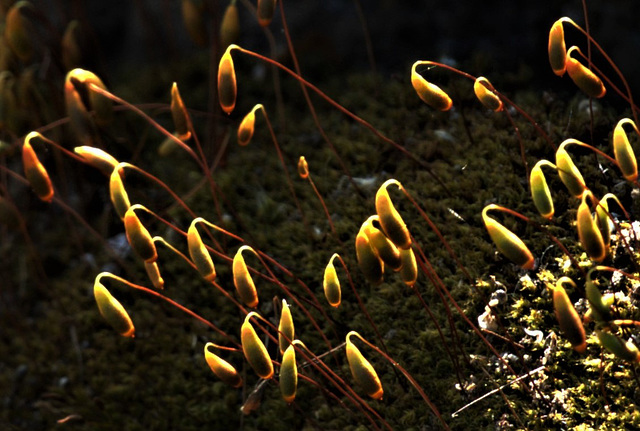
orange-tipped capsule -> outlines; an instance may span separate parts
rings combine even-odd
[[[282,309],[278,329],[279,332],[278,337],[279,343],[279,347],[281,354],[284,354],[285,350],[289,347],[290,343],[295,337],[295,330],[291,313],[290,309],[285,299],[282,299]]]
[[[416,68],[419,65],[424,63],[420,61],[418,61],[413,64],[411,71],[411,84],[422,101],[435,109],[442,111],[448,111],[452,106],[452,100],[441,88],[425,80],[421,75],[417,73]]]
[[[544,165],[557,169],[554,164],[546,160],[539,160],[530,172],[530,186],[533,202],[541,216],[548,219],[552,218],[554,214],[554,206],[549,187],[541,167]]]
[[[566,65],[566,69],[569,76],[582,91],[590,97],[597,98],[603,97],[606,93],[606,89],[601,79],[577,60],[571,57],[571,53],[575,50],[579,50],[576,46],[572,46],[567,52]]]
[[[243,119],[238,127],[237,138],[239,146],[244,146],[248,145],[252,138],[254,132],[255,122],[255,113],[258,109],[262,109],[264,107],[260,104],[256,104],[253,108]]]
[[[236,76],[233,61],[231,55],[231,50],[235,48],[235,45],[229,45],[222,57],[219,64],[217,81],[219,102],[223,111],[228,114],[232,112],[235,106],[237,94],[237,87]]]
[[[368,360],[363,356],[359,350],[350,339],[351,336],[355,335],[361,338],[355,331],[350,331],[346,337],[346,354],[352,376],[357,383],[365,392],[370,397],[377,400],[381,399],[383,395],[383,389],[377,373]]]
[[[100,282],[98,275],[94,284],[94,296],[100,313],[107,322],[121,335],[127,337],[134,337],[135,329],[130,316],[118,300],[113,297],[110,293]]]
[[[257,0],[257,16],[259,24],[263,27],[268,26],[271,22],[273,18],[276,4],[276,0]]]
[[[90,85],[94,85],[102,90],[106,90],[106,87],[99,77],[92,72],[78,68],[68,71],[65,80],[65,97],[69,97],[71,93],[82,93],[79,100],[75,98],[67,100],[67,107],[68,111],[73,108],[87,111],[92,109],[95,113],[95,117],[98,124],[103,125],[110,123],[113,115],[113,109],[111,100],[107,97],[92,90]],[[82,104],[82,108],[72,106],[79,103]],[[68,112],[71,119],[73,121],[72,112]],[[86,100],[89,106],[85,105]],[[85,99],[81,98],[86,95]],[[71,102],[71,107],[68,103]]]
[[[553,290],[553,301],[555,313],[561,330],[563,334],[569,341],[576,352],[584,353],[586,349],[586,334],[581,319],[570,300],[563,285],[568,284],[575,288],[575,284],[569,277],[561,277],[557,282]]]
[[[494,88],[488,80],[484,77],[478,77],[474,83],[474,92],[476,96],[479,100],[485,107],[494,111],[498,112],[503,110],[503,104],[499,97],[496,93]]]
[[[297,167],[299,176],[303,179],[307,179],[309,176],[309,171],[308,164],[305,157],[304,156],[300,156]]]
[[[248,306],[252,308],[256,308],[259,302],[257,291],[251,275],[249,272],[242,253],[245,250],[251,250],[255,255],[255,251],[250,246],[244,245],[238,249],[233,259],[232,268],[234,285],[241,300]]]
[[[54,190],[47,171],[38,158],[33,148],[30,143],[30,139],[42,136],[37,132],[30,132],[25,138],[22,149],[22,157],[25,176],[31,187],[38,197],[43,201],[48,203],[52,201],[54,194]]]
[[[608,252],[601,233],[596,222],[592,216],[591,211],[586,201],[587,197],[593,198],[592,192],[588,191],[583,194],[582,199],[577,211],[577,228],[579,239],[589,258],[597,262],[601,262],[606,256]]]
[[[216,279],[216,273],[214,264],[208,251],[205,246],[197,229],[196,224],[203,219],[197,218],[192,221],[187,233],[188,248],[191,259],[195,265],[197,270],[204,279],[210,282]]]
[[[264,379],[268,379],[272,377],[274,372],[272,363],[266,348],[258,336],[250,322],[250,318],[255,315],[258,316],[258,314],[254,312],[250,312],[246,317],[241,328],[241,342],[244,355],[252,368],[258,376]]]
[[[242,378],[235,368],[231,364],[209,350],[210,347],[216,347],[215,343],[208,342],[204,348],[204,354],[206,362],[214,374],[223,382],[235,388],[242,386],[243,380]]]
[[[402,264],[400,271],[401,278],[406,285],[410,287],[414,286],[417,280],[418,274],[418,270],[416,258],[413,251],[410,247],[409,249],[401,249],[400,253]]]
[[[382,282],[384,269],[384,264],[375,252],[368,238],[361,228],[356,237],[355,246],[358,265],[363,273],[367,281],[374,285]]]
[[[411,237],[405,223],[391,201],[387,189],[389,185],[393,184],[404,191],[402,185],[396,179],[389,179],[382,184],[376,193],[375,202],[376,211],[383,231],[388,238],[399,248],[406,249],[411,246]]]
[[[335,252],[330,259],[330,260],[325,268],[323,279],[323,286],[324,294],[330,306],[337,307],[341,304],[341,287],[333,261],[339,255]]]
[[[297,390],[298,376],[295,351],[293,344],[288,346],[283,355],[279,373],[279,385],[284,401],[290,404],[294,401]]]
[[[32,38],[34,31],[33,25],[26,16],[25,11],[29,9],[34,10],[32,4],[28,1],[18,1],[8,11],[5,18],[4,34],[6,42],[14,53],[24,62],[28,62],[33,54],[34,46]]]
[[[156,289],[160,290],[164,289],[164,280],[160,273],[159,267],[155,261],[153,262],[144,262],[145,269],[149,278],[153,285]]]
[[[635,345],[631,341],[625,342],[617,336],[609,332],[596,329],[596,334],[601,345],[620,359],[631,362],[640,362],[640,353]]]
[[[220,47],[225,48],[230,45],[237,42],[240,31],[240,24],[239,20],[238,9],[235,3],[235,0],[231,0],[231,2],[227,7],[222,18],[220,29]]]
[[[103,150],[101,149],[89,146],[80,146],[74,148],[74,152],[80,156],[90,165],[100,170],[106,175],[110,175],[119,163],[115,158]],[[122,173],[124,169],[120,169],[120,173]]]
[[[110,198],[119,217],[123,220],[126,213],[130,206],[130,202],[120,174],[123,164],[121,163],[114,168],[110,176],[109,188],[110,190]]]
[[[633,150],[630,144],[626,133],[623,127],[626,124],[631,124],[637,133],[640,133],[634,122],[628,118],[624,118],[619,121],[614,129],[613,136],[613,146],[615,159],[625,179],[632,182],[637,179],[638,175],[637,161]]]
[[[125,232],[129,243],[139,257],[147,263],[151,263],[157,261],[157,251],[153,240],[149,232],[142,224],[134,210],[141,207],[138,205],[134,205],[127,210],[124,217]]]
[[[529,270],[534,268],[535,260],[528,248],[520,238],[494,219],[487,215],[488,210],[498,209],[502,208],[494,204],[490,204],[483,209],[482,214],[482,218],[489,235],[499,251],[510,260],[523,268]]]
[[[552,70],[558,76],[563,76],[566,70],[567,55],[563,28],[562,19],[558,19],[552,26],[549,33],[548,50],[549,59]]]
[[[182,0],[182,15],[184,24],[192,41],[199,46],[205,46],[208,38],[205,21],[204,4],[201,0]]]
[[[189,124],[187,111],[178,89],[177,83],[174,82],[171,89],[171,102],[170,107],[173,121],[178,139],[185,141],[189,139],[191,135],[188,125]]]
[[[556,152],[556,165],[560,179],[574,197],[581,198],[586,188],[583,177],[571,158],[565,148],[568,144],[579,142],[573,139],[567,139],[559,146]]]

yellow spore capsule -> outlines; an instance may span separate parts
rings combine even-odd
[[[602,98],[606,93],[606,89],[600,78],[577,60],[571,57],[571,53],[575,50],[579,51],[576,46],[572,46],[567,52],[566,63],[566,70],[569,76],[582,91],[590,97],[597,98]]]
[[[149,277],[151,282],[156,289],[160,290],[164,289],[164,280],[161,275],[157,262],[145,262],[144,264],[146,272]]]
[[[170,105],[173,121],[178,139],[185,141],[189,139],[191,135],[188,124],[188,114],[186,108],[182,99],[176,82],[174,82],[171,89],[171,103]]]
[[[269,379],[274,375],[273,365],[266,348],[259,338],[250,322],[250,318],[254,315],[258,316],[258,314],[254,312],[250,312],[246,317],[241,328],[241,342],[244,355],[252,368],[258,376],[264,379]]]
[[[151,263],[157,261],[157,251],[153,240],[149,232],[142,224],[134,210],[141,207],[138,205],[134,205],[127,210],[124,217],[125,232],[129,243],[139,257],[147,263]]]
[[[610,244],[611,236],[611,232],[614,227],[614,224],[610,217],[608,202],[611,198],[622,208],[623,208],[621,203],[616,196],[611,193],[607,193],[599,202],[596,208],[595,221],[602,236],[605,247],[608,249]]]
[[[382,261],[375,252],[371,245],[369,239],[361,228],[357,235],[355,243],[357,262],[366,279],[372,284],[379,284],[383,280],[384,265]]]
[[[549,33],[548,50],[548,54],[551,67],[554,73],[559,76],[563,76],[566,71],[566,62],[567,55],[563,28],[562,19],[558,19],[552,26]]]
[[[276,4],[276,0],[257,0],[257,15],[259,24],[263,27],[268,26],[271,22],[273,18]]]
[[[420,61],[413,64],[411,71],[411,84],[422,101],[435,109],[442,111],[448,111],[452,106],[452,100],[441,88],[425,80],[421,75],[417,73],[416,68],[419,65],[424,63]]]
[[[547,160],[539,160],[530,172],[530,188],[533,201],[537,209],[541,216],[550,220],[554,214],[554,206],[549,187],[541,167],[545,165],[556,169],[556,166]]]
[[[210,347],[216,347],[215,343],[208,342],[204,348],[204,354],[206,362],[214,374],[223,382],[235,388],[241,387],[243,383],[243,379],[237,371],[231,364],[209,350]]]
[[[479,101],[487,108],[492,110],[498,112],[503,110],[503,104],[499,97],[495,92],[494,88],[488,80],[484,77],[478,77],[474,83],[474,92]]]
[[[324,294],[330,306],[337,307],[341,304],[341,287],[333,261],[339,254],[334,253],[325,268],[323,279],[323,286]]]
[[[188,248],[191,259],[195,265],[197,270],[204,279],[210,282],[214,281],[216,277],[215,267],[208,251],[205,246],[197,229],[196,224],[203,219],[197,218],[192,221],[192,222],[188,230],[187,235]]]
[[[279,344],[279,348],[282,355],[285,351],[289,346],[291,342],[287,340],[294,340],[295,336],[295,330],[291,313],[289,306],[285,299],[282,300],[282,308],[281,315],[278,328],[279,333],[278,336]]]
[[[223,111],[228,114],[232,112],[235,106],[237,94],[237,87],[236,76],[233,61],[231,55],[231,50],[237,47],[233,44],[228,46],[219,63],[217,82],[218,86],[218,94],[219,102]]]
[[[350,370],[354,379],[367,395],[374,399],[378,400],[382,398],[384,392],[378,376],[375,370],[367,359],[363,356],[359,350],[349,338],[354,335],[359,336],[356,331],[350,331],[346,337],[346,354]]]
[[[580,199],[586,189],[585,183],[583,177],[573,161],[567,152],[565,148],[568,144],[579,142],[574,139],[567,139],[561,143],[556,152],[556,165],[559,177],[570,193],[575,197]]]
[[[400,274],[401,278],[406,285],[410,287],[414,286],[417,280],[418,276],[418,270],[416,258],[413,251],[410,247],[409,249],[400,249],[400,253],[402,265],[400,270]]]
[[[498,205],[490,204],[483,209],[482,214],[483,221],[488,232],[498,251],[515,263],[525,269],[529,270],[534,268],[535,264],[535,260],[528,248],[520,238],[494,219],[488,216],[487,211],[494,209],[500,209]]]
[[[625,342],[617,336],[609,332],[596,329],[596,334],[601,345],[620,359],[630,362],[640,362],[640,353],[637,347],[632,342]]]
[[[246,305],[252,308],[256,308],[259,302],[256,288],[251,275],[248,270],[246,263],[242,254],[244,250],[249,250],[255,253],[250,246],[244,245],[237,251],[233,259],[232,268],[234,285],[239,296]]]
[[[240,26],[238,10],[234,0],[231,0],[231,2],[227,7],[222,18],[220,28],[220,47],[225,48],[234,43],[237,42],[240,32]]]
[[[624,118],[619,121],[614,129],[613,136],[613,146],[615,159],[625,179],[632,182],[636,180],[638,176],[637,160],[634,153],[633,149],[630,144],[626,133],[623,127],[626,124],[631,124],[637,133],[639,133],[635,124],[630,118]]]
[[[121,335],[127,337],[134,337],[135,329],[131,319],[127,312],[118,300],[113,297],[110,293],[99,281],[99,275],[94,284],[94,296],[100,313],[107,322]]]
[[[557,282],[553,290],[553,301],[555,313],[561,330],[563,334],[570,342],[575,351],[583,354],[586,350],[586,334],[581,319],[570,300],[563,285],[568,284],[575,288],[575,284],[569,277],[561,277]]]
[[[237,136],[238,143],[240,146],[244,146],[248,145],[251,140],[254,133],[255,121],[256,116],[255,115],[256,110],[260,109],[262,106],[261,104],[257,104],[243,119],[238,127]]]
[[[304,156],[300,156],[297,167],[300,178],[305,179],[309,178],[309,171],[308,164]]]
[[[591,274],[594,270],[598,270],[598,266],[590,270],[587,275],[587,279],[585,285],[585,294],[590,306],[594,320],[601,322],[606,322],[610,321],[612,317],[610,304],[606,303],[597,285],[591,278]]]
[[[399,248],[406,249],[411,246],[411,237],[406,225],[398,212],[395,208],[388,194],[387,187],[392,184],[403,190],[402,184],[394,179],[390,179],[381,185],[376,194],[375,201],[375,205],[380,224],[386,236]]]
[[[25,176],[31,187],[38,197],[43,201],[48,203],[51,202],[54,196],[54,190],[47,171],[38,158],[33,148],[30,143],[30,139],[41,136],[38,132],[30,132],[25,138],[22,148],[22,158]]]
[[[290,344],[284,352],[279,373],[279,385],[284,401],[291,404],[295,398],[297,390],[298,376],[295,351],[293,344]]]
[[[88,111],[92,109],[95,113],[96,122],[101,125],[106,125],[111,122],[113,114],[113,109],[111,100],[105,96],[94,91],[90,88],[90,84],[106,91],[106,87],[100,78],[92,72],[80,68],[76,68],[68,72],[65,79],[65,97],[70,96],[69,92],[78,94],[78,91],[83,91],[90,106],[85,105],[82,98],[78,99],[69,99],[68,102],[72,102],[72,106],[67,105],[67,109],[74,108],[73,104],[82,103],[82,108],[75,106],[76,109]],[[73,118],[70,112],[69,115],[73,124]]]
[[[123,165],[119,163],[113,170],[110,176],[109,188],[110,190],[110,197],[116,212],[121,219],[124,220],[124,216],[131,205],[121,177],[120,171]]]
[[[79,146],[74,148],[74,152],[80,156],[90,165],[100,170],[106,175],[110,175],[119,163],[115,158],[103,150],[101,149],[89,146]],[[122,173],[123,169],[119,172]]]
[[[608,251],[606,247],[601,233],[596,222],[592,216],[591,211],[586,201],[588,197],[593,198],[592,192],[588,191],[583,194],[582,200],[577,211],[577,228],[579,239],[588,256],[593,260],[600,263],[606,256]]]
[[[388,239],[385,235],[377,226],[381,227],[378,215],[374,215],[369,217],[362,227],[364,233],[369,240],[370,244],[374,251],[383,262],[387,266],[396,272],[399,271],[402,265],[400,250],[395,244]]]

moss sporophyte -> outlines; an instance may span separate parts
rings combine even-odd
[[[402,80],[381,85],[378,77],[357,77],[361,86],[374,88],[385,102],[378,127],[348,107],[361,95],[345,92],[341,103],[302,76],[282,1],[230,2],[212,12],[206,1],[184,0],[180,3],[186,29],[194,43],[210,47],[214,93],[207,114],[190,106],[190,94],[173,82],[161,107],[132,104],[110,90],[96,73],[79,68],[75,26],[63,34],[60,87],[65,109],[64,119],[32,125],[2,111],[1,131],[22,154],[3,153],[0,189],[0,218],[7,231],[22,235],[33,271],[43,285],[45,269],[31,238],[30,220],[16,207],[12,195],[31,188],[43,208],[57,207],[78,241],[88,232],[105,262],[75,270],[84,285],[93,285],[91,298],[72,296],[86,306],[79,314],[86,343],[77,347],[88,391],[62,395],[66,408],[51,408],[62,422],[81,420],[92,430],[125,423],[138,413],[130,398],[147,410],[158,404],[181,407],[170,422],[246,429],[527,429],[640,427],[636,403],[640,276],[637,211],[640,186],[634,149],[638,142],[637,107],[624,76],[593,34],[567,17],[549,24],[548,55],[552,74],[563,77],[587,104],[575,114],[585,132],[566,137],[565,124],[525,99],[517,103],[500,90],[501,77],[477,77],[443,62],[417,59]],[[15,57],[6,72],[25,74],[37,51],[28,29],[37,24],[32,4],[21,0],[6,11],[4,41]],[[272,26],[281,28],[289,59],[237,45],[240,26],[258,23],[273,42]],[[79,212],[76,180],[100,195],[109,211]],[[270,68],[274,80],[267,92],[246,69],[251,61]],[[286,104],[281,85],[299,86],[308,114],[301,115],[300,102]],[[157,349],[174,351],[168,370],[155,371]],[[610,98],[622,99],[627,113],[613,115],[600,104]],[[62,293],[41,289],[61,311],[69,304]],[[5,106],[24,92],[7,85],[0,87]],[[140,381],[166,379],[172,383],[154,393]],[[208,34],[206,14],[221,19],[216,34]],[[119,253],[106,238],[117,234],[124,240]],[[154,418],[141,417],[140,427],[155,428]],[[69,163],[85,170],[70,176]],[[576,45],[566,48],[566,29]],[[422,143],[440,139],[442,149]],[[298,137],[313,132],[311,145]],[[111,336],[106,323],[124,337]],[[86,402],[87,392],[102,402]],[[562,110],[575,109],[556,99]]]

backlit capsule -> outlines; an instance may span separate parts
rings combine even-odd
[[[266,348],[258,336],[250,322],[250,318],[255,315],[258,316],[256,312],[250,312],[246,317],[241,328],[241,342],[244,355],[252,368],[258,376],[264,379],[269,379],[274,375],[273,365]]]
[[[548,50],[548,54],[551,67],[554,73],[559,76],[563,76],[566,70],[566,59],[567,55],[563,28],[562,19],[558,19],[552,26],[549,33]]]
[[[375,202],[376,212],[378,216],[381,227],[387,237],[399,248],[406,249],[411,246],[411,237],[405,223],[393,204],[389,196],[387,189],[389,185],[393,184],[402,190],[402,186],[396,179],[389,179],[382,184],[376,193]]]
[[[113,170],[110,176],[109,188],[110,192],[110,198],[117,214],[123,220],[126,213],[130,206],[130,202],[120,174],[122,164],[118,164]]]
[[[290,343],[295,337],[295,330],[291,313],[290,309],[285,299],[282,299],[282,308],[281,315],[278,328],[279,333],[278,336],[279,343],[279,347],[281,354],[284,354],[285,350],[289,347]]]
[[[235,45],[229,45],[222,57],[221,57],[218,69],[217,86],[218,84],[218,94],[219,102],[223,111],[228,114],[232,112],[235,106],[237,93],[237,89],[236,76],[233,61],[231,55],[231,50],[235,48]]]
[[[307,179],[309,176],[309,171],[308,164],[305,157],[304,156],[300,156],[297,167],[299,176],[303,179]]]
[[[155,262],[157,259],[157,251],[153,240],[149,232],[142,224],[135,211],[135,209],[141,207],[137,205],[133,205],[127,210],[124,217],[125,232],[129,243],[139,257],[147,263]]]
[[[635,181],[638,176],[637,161],[633,149],[630,144],[626,133],[623,127],[626,124],[631,124],[638,134],[638,130],[634,122],[628,118],[624,118],[619,121],[614,129],[613,136],[613,146],[615,159],[625,179],[629,181]]]
[[[579,239],[588,256],[593,260],[600,263],[607,256],[607,250],[601,233],[596,222],[592,216],[591,211],[585,200],[589,197],[593,198],[592,193],[587,191],[583,196],[577,211],[577,228]]]
[[[197,218],[192,221],[192,222],[188,230],[187,235],[188,248],[191,259],[195,265],[197,270],[204,279],[211,282],[216,279],[216,273],[214,264],[208,251],[205,246],[197,229],[196,224],[203,219]]]
[[[174,125],[178,139],[185,141],[189,139],[191,135],[188,124],[188,116],[186,108],[182,99],[176,82],[174,82],[171,89],[171,102],[170,107]]]
[[[204,348],[204,354],[206,362],[214,374],[223,382],[235,388],[239,388],[243,382],[242,378],[235,368],[231,364],[209,350],[210,347],[215,347],[215,344],[208,342]]]
[[[482,218],[489,235],[499,251],[505,256],[512,261],[523,268],[529,270],[534,268],[535,260],[528,248],[520,238],[508,229],[491,217],[487,215],[488,210],[499,209],[498,205],[490,204],[483,209]]]
[[[355,246],[358,265],[368,282],[375,285],[381,283],[383,278],[384,266],[382,261],[375,252],[371,245],[369,239],[361,228],[356,237]]]
[[[414,286],[417,280],[418,274],[418,270],[416,258],[412,248],[407,249],[400,249],[400,253],[402,265],[401,264],[400,274],[401,278],[406,285],[410,287]]]
[[[556,166],[546,160],[539,160],[530,172],[530,186],[532,199],[538,211],[544,218],[551,219],[554,213],[554,206],[550,191],[545,177],[542,171],[541,166],[545,165],[553,167],[555,170]]]
[[[575,143],[575,140],[571,139],[567,139],[559,146],[556,152],[556,165],[560,179],[574,197],[581,198],[586,188],[583,177],[571,158],[565,148],[568,144]]]
[[[149,278],[153,285],[156,289],[160,290],[164,289],[164,280],[160,274],[159,267],[155,261],[153,262],[144,262],[145,269]]]
[[[411,82],[414,89],[422,101],[435,109],[442,111],[448,111],[452,106],[452,100],[441,88],[425,80],[421,75],[417,73],[416,68],[419,65],[425,63],[418,61],[413,64],[411,71]]]
[[[603,97],[606,93],[606,89],[600,78],[577,60],[571,57],[571,53],[579,48],[573,46],[567,51],[566,66],[567,73],[577,86],[586,94],[590,97],[597,98]]]
[[[612,318],[610,307],[605,301],[597,285],[590,277],[593,269],[589,271],[585,285],[585,294],[590,306],[594,320],[601,322],[608,322]]]
[[[251,275],[249,272],[242,253],[245,250],[249,250],[253,252],[253,249],[249,246],[244,245],[237,251],[233,259],[232,268],[234,285],[239,296],[243,303],[252,308],[256,308],[259,302],[257,291]]]
[[[619,358],[626,361],[633,362],[640,362],[640,353],[635,345],[631,342],[625,342],[617,336],[606,331],[596,329],[596,334],[600,344],[609,351]]]
[[[565,338],[567,338],[576,352],[583,353],[586,349],[586,334],[581,320],[578,314],[568,296],[563,286],[565,283],[575,287],[575,283],[568,277],[561,277],[557,282],[553,290],[553,301],[555,313],[561,330]]]
[[[354,331],[350,331],[346,337],[346,353],[349,366],[352,375],[354,379],[367,395],[374,399],[378,400],[382,398],[384,392],[378,376],[375,370],[368,360],[363,356],[359,350],[350,339],[350,337],[358,334]]]
[[[262,108],[262,104],[257,104],[243,119],[238,127],[237,136],[238,143],[240,146],[244,146],[248,145],[251,140],[254,133],[255,121],[256,116],[255,115],[256,110]]]
[[[330,260],[325,268],[323,279],[323,286],[324,294],[330,306],[337,307],[341,304],[341,287],[333,261],[338,256],[335,252],[330,259]]]
[[[503,110],[503,104],[499,97],[495,92],[495,90],[488,80],[484,77],[478,77],[474,83],[474,92],[476,96],[483,105],[487,108],[497,112]]]
[[[127,337],[134,337],[135,329],[131,319],[127,312],[118,300],[114,298],[111,294],[99,281],[99,275],[94,284],[94,296],[100,313],[107,322],[121,335]]]
[[[31,187],[38,197],[45,202],[51,202],[54,195],[54,190],[47,171],[38,158],[33,148],[30,143],[30,139],[40,136],[40,134],[36,132],[30,132],[25,138],[22,148],[22,158],[25,176]]]
[[[279,373],[279,384],[282,396],[286,403],[292,403],[295,398],[297,390],[298,376],[295,349],[292,343],[288,346],[283,355]]]
[[[383,262],[383,263],[394,271],[399,271],[402,265],[400,253],[400,249],[392,242],[386,236],[379,228],[381,228],[378,215],[373,215],[367,219],[361,228],[369,240],[369,242],[374,251]]]
[[[110,175],[119,162],[112,156],[103,150],[101,149],[89,146],[79,146],[74,148],[74,152],[80,156],[90,165],[100,170],[106,175]],[[119,172],[122,173],[123,169]]]

